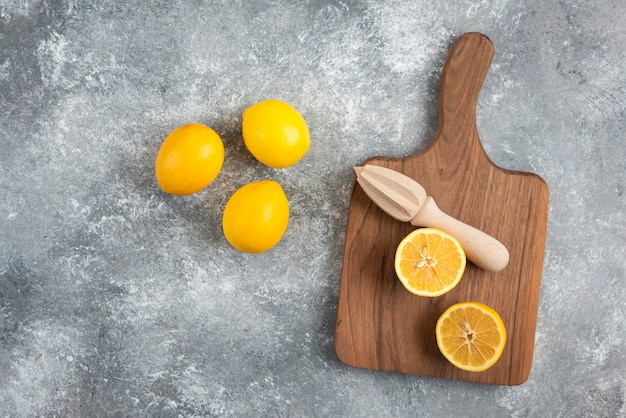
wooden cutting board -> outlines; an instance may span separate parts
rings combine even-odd
[[[544,180],[535,174],[510,171],[497,167],[489,158],[482,147],[476,125],[476,102],[494,54],[494,46],[486,36],[478,33],[469,33],[462,36],[452,45],[442,72],[438,99],[439,125],[432,141],[421,153],[405,158],[374,157],[363,163],[380,165],[402,172],[420,183],[443,211],[497,238],[509,249],[510,263],[504,270],[494,273],[481,270],[469,262],[460,284],[446,295],[435,298],[418,297],[405,290],[394,272],[394,257],[397,244],[415,227],[389,217],[369,199],[357,183],[353,183],[347,228],[335,333],[335,347],[338,358],[346,364],[360,368],[504,385],[519,385],[528,378],[532,363],[548,213],[548,187]],[[502,357],[492,368],[480,373],[465,372],[454,367],[440,354],[435,341],[435,322],[446,308],[460,301],[477,301],[487,304],[500,313],[507,329],[507,342]]]

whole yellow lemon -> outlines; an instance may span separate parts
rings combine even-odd
[[[210,128],[202,124],[194,123],[178,127],[165,138],[158,152],[155,163],[155,171],[157,182],[163,191],[177,195],[188,195],[199,191],[209,185],[217,176],[223,164],[224,158],[224,145],[218,134]]]
[[[287,103],[279,100],[270,99],[256,103],[244,110],[242,117],[242,132],[245,145],[256,159],[267,166],[275,168],[286,168],[300,161],[310,147],[310,136],[308,127],[304,119],[297,110]]]
[[[289,216],[289,205],[288,200],[280,184],[272,180],[263,180],[244,185],[231,196],[226,205],[223,214],[223,231],[226,238],[239,252],[260,253],[268,250],[273,247],[279,242],[287,228]]]

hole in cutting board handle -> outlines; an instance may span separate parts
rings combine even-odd
[[[461,36],[451,46],[443,68],[440,82],[438,100],[438,127],[435,138],[443,137],[447,143],[465,141],[478,137],[476,131],[476,106],[480,90],[487,75],[495,50],[493,43],[486,35],[472,31]]]

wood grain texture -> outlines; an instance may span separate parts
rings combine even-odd
[[[494,384],[515,385],[523,383],[531,371],[548,212],[548,188],[544,180],[535,174],[509,171],[498,167],[488,158],[480,142],[476,125],[476,103],[494,54],[493,43],[480,33],[469,33],[460,37],[451,47],[442,72],[438,101],[438,128],[429,146],[418,154],[404,158],[374,157],[363,163],[380,165],[402,172],[419,182],[444,212],[487,233],[501,241],[510,251],[510,263],[504,270],[495,273],[482,270],[469,263],[461,283],[452,292],[437,298],[418,297],[406,291],[396,276],[393,265],[396,246],[415,226],[389,217],[371,201],[355,181],[353,186],[348,219],[335,333],[335,347],[338,358],[347,365],[363,368]],[[499,312],[507,328],[508,342],[498,363],[485,372],[473,373],[460,370],[448,363],[438,350],[435,339],[435,323],[446,308],[460,301],[477,301],[487,304]]]

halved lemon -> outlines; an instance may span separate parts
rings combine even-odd
[[[487,370],[495,364],[502,354],[506,341],[506,331],[505,326],[499,314],[492,308],[479,302],[461,302],[451,306],[441,315],[436,324],[436,338],[439,349],[446,359],[455,366],[463,370],[473,372],[479,372]]]
[[[421,228],[413,231],[404,238],[398,246],[395,256],[395,270],[398,277],[407,290],[416,295],[434,297],[442,295],[453,289],[459,282],[464,272],[466,264],[466,255],[459,242],[453,237],[444,231],[433,228]]]

